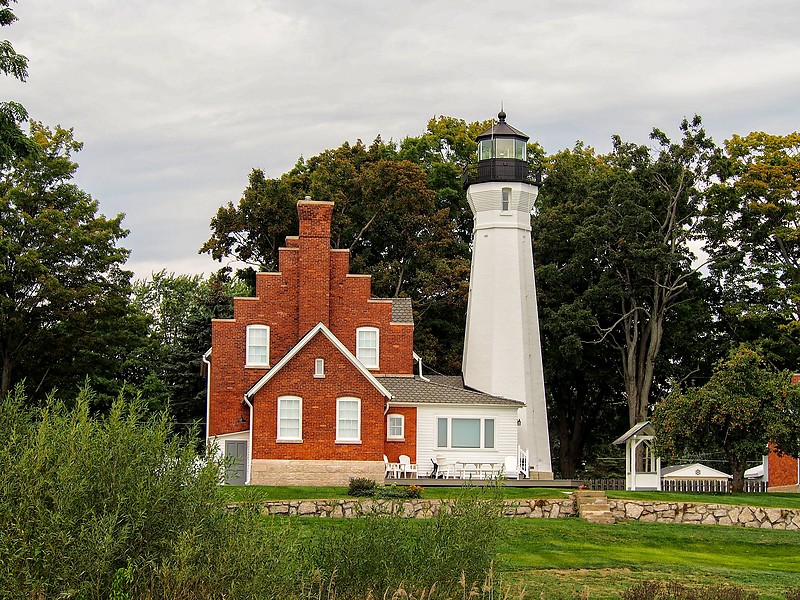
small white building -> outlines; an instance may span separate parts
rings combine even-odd
[[[728,474],[703,464],[699,463],[695,463],[687,465],[677,465],[661,468],[662,479],[668,481],[695,481],[700,480],[726,482],[733,477]]]
[[[618,445],[625,444],[626,452],[626,490],[632,491],[641,490],[661,490],[661,460],[653,451],[654,429],[648,420],[635,425],[624,434],[615,440],[613,444]]]

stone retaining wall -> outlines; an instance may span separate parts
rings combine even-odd
[[[401,500],[344,499],[338,500],[272,501],[263,502],[262,510],[263,514],[276,515],[339,518],[348,518],[373,513],[384,514],[397,512],[408,518],[430,518],[438,516],[443,500]],[[577,513],[573,499],[533,499],[529,500],[504,501],[504,516],[520,518],[558,518],[575,516]]]
[[[619,500],[611,500],[607,502],[616,521],[705,524],[746,527],[750,528],[800,530],[800,510],[696,503]],[[338,500],[269,501],[262,503],[263,514],[331,518],[346,518],[375,513],[382,514],[397,513],[409,518],[430,518],[438,516],[443,500],[405,500],[342,499]],[[578,516],[573,498],[554,499],[505,500],[503,512],[504,516],[512,518],[562,518]]]
[[[685,523],[733,526],[739,526],[751,528],[800,530],[800,511],[792,509],[753,507],[742,505],[736,506],[720,504],[710,504],[678,502],[637,501],[625,500],[609,500],[610,509],[616,520],[634,520],[642,522]]]

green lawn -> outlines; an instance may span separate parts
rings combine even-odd
[[[643,580],[670,580],[691,584],[737,584],[758,592],[760,598],[783,598],[787,589],[800,587],[800,533],[795,531],[767,531],[731,527],[630,523],[598,525],[575,519],[532,519],[511,521],[507,538],[502,546],[498,566],[504,581],[526,586],[526,598],[572,598],[574,594],[594,599],[619,598],[619,592]]]

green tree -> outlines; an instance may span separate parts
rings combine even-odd
[[[466,285],[464,276],[469,270],[468,247],[454,232],[451,208],[437,206],[435,193],[428,185],[429,178],[419,163],[399,156],[395,146],[378,138],[368,147],[360,142],[325,151],[307,160],[301,159],[291,171],[276,179],[266,179],[262,171],[254,171],[239,204],[220,208],[212,222],[212,236],[201,249],[219,260],[226,257],[244,261],[259,269],[277,269],[277,252],[287,235],[297,234],[295,201],[307,194],[315,199],[335,201],[332,228],[332,246],[351,250],[351,271],[373,275],[373,294],[385,297],[409,296],[414,303],[417,322],[416,335],[424,360],[436,368],[453,372],[460,363],[463,323],[451,327],[453,306],[466,306]],[[441,334],[447,335],[443,343],[432,345]]]
[[[619,377],[618,352],[607,339],[598,342],[597,322],[605,318],[597,313],[598,307],[591,294],[602,274],[601,265],[577,251],[575,239],[587,218],[595,213],[594,198],[599,194],[610,167],[592,150],[579,143],[573,150],[565,150],[549,158],[545,170],[546,176],[537,201],[537,214],[532,223],[532,236],[537,283],[537,293],[548,409],[560,477],[575,478],[591,447],[610,442],[616,430],[625,428],[624,393]],[[599,421],[609,426],[598,427]]]
[[[122,214],[110,219],[97,214],[98,202],[71,182],[77,167],[70,157],[82,147],[71,131],[57,126],[54,130],[33,121],[30,135],[39,150],[31,156],[16,159],[0,180],[0,360],[2,364],[1,394],[7,393],[14,381],[28,376],[31,389],[48,388],[47,379],[53,370],[71,371],[82,379],[86,372],[75,369],[76,360],[90,351],[117,353],[113,331],[107,329],[112,319],[126,315],[131,273],[122,269],[129,251],[116,245],[127,233],[121,226]],[[104,343],[98,333],[104,330],[108,335]]]
[[[647,147],[624,142],[616,136],[612,153],[603,158],[609,168],[605,179],[597,188],[592,201],[596,204],[574,239],[577,252],[584,255],[579,260],[599,267],[601,274],[590,293],[599,316],[597,326],[604,340],[610,341],[619,353],[631,425],[647,418],[655,372],[669,316],[688,296],[687,292],[699,275],[689,243],[697,237],[702,198],[700,192],[708,178],[708,167],[718,150],[702,129],[700,117],[681,122],[682,140],[675,144],[660,130],[654,129],[650,137],[659,145],[655,153]]]
[[[211,346],[211,320],[217,318],[231,318],[233,314],[233,296],[247,296],[252,292],[243,281],[231,279],[224,270],[206,279],[196,276],[168,274],[164,271],[154,273],[150,279],[136,282],[133,291],[133,304],[148,318],[149,334],[152,350],[144,356],[142,364],[146,377],[140,386],[155,404],[168,405],[171,414],[177,423],[184,425],[205,420],[206,400],[206,383],[202,371],[202,356]],[[141,374],[136,381],[142,381]]]
[[[705,226],[708,242],[705,249],[713,259],[711,267],[722,300],[721,321],[734,341],[759,342],[772,360],[785,367],[794,367],[800,360],[800,205],[800,134],[777,135],[755,132],[745,136],[734,136],[725,142],[726,156],[717,162],[715,171],[721,182],[709,187]]]
[[[664,456],[676,457],[688,452],[723,451],[733,474],[733,491],[742,492],[747,460],[763,455],[769,442],[779,452],[797,456],[800,451],[800,426],[797,421],[800,408],[800,386],[791,384],[791,372],[775,372],[758,353],[742,345],[718,364],[710,380],[702,387],[691,387],[684,391],[677,387],[657,405],[652,420],[659,452]]]
[[[4,169],[15,156],[27,156],[36,149],[21,129],[21,125],[27,118],[27,113],[22,105],[12,101],[2,101],[0,105],[0,171]],[[15,51],[11,43],[7,40],[0,40],[0,72],[24,82],[27,77],[27,58]],[[0,0],[0,27],[12,25],[18,19],[9,7],[12,0]]]

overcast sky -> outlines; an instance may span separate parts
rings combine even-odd
[[[400,139],[422,133],[430,116],[447,115],[470,121],[495,117],[502,101],[510,122],[552,153],[581,141],[607,152],[612,134],[643,143],[654,125],[674,134],[682,117],[698,113],[718,144],[734,133],[797,131],[800,118],[800,8],[792,0],[587,1],[340,1],[80,0],[20,0],[14,9],[20,21],[0,33],[30,59],[27,83],[0,77],[0,99],[21,101],[33,119],[74,128],[76,137],[85,143],[76,182],[99,201],[103,214],[126,213],[124,224],[131,232],[123,245],[133,250],[128,265],[140,278],[162,268],[179,273],[210,273],[221,266],[197,250],[210,235],[209,222],[219,206],[239,199],[251,168],[258,167],[274,178],[291,168],[301,154],[307,158],[347,140]]]

